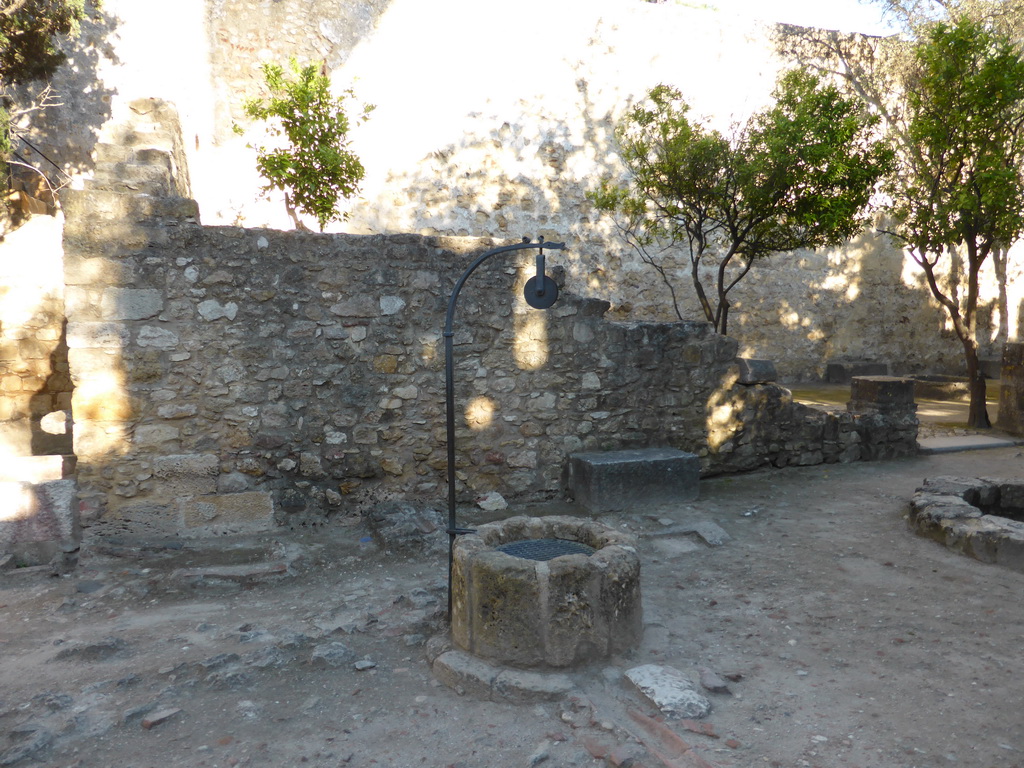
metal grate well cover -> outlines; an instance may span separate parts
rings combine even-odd
[[[497,547],[495,549],[511,556],[538,561],[547,561],[563,555],[577,554],[592,555],[596,550],[589,546],[575,541],[553,538],[535,539],[510,542]]]

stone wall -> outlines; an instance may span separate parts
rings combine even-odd
[[[445,468],[443,357],[441,334],[446,297],[469,258],[489,245],[478,240],[411,236],[312,235],[198,225],[191,201],[82,190],[65,197],[70,348],[75,380],[76,449],[86,516],[108,529],[209,532],[268,524],[318,521],[331,512],[355,514],[391,496],[442,500]],[[455,340],[460,498],[495,490],[513,498],[544,498],[559,493],[563,463],[571,451],[666,443],[709,455],[703,447],[708,397],[720,386],[735,356],[735,343],[712,333],[706,324],[617,324],[603,319],[607,304],[566,294],[549,313],[528,310],[517,293],[530,264],[505,263],[476,272],[459,305]]]
[[[46,215],[32,219],[19,229],[7,234],[0,246],[0,457],[71,454],[70,420],[71,387],[64,330],[64,290],[60,248],[61,220]]]
[[[328,235],[200,225],[196,202],[176,195],[174,124],[167,106],[144,103],[136,110],[135,127],[122,133],[131,146],[98,148],[102,162],[89,188],[65,193],[64,259],[68,357],[75,386],[73,402],[82,523],[100,534],[201,535],[321,522],[332,514],[358,515],[393,497],[437,504],[447,494],[442,327],[449,294],[470,261],[494,241],[414,235]],[[735,340],[714,334],[707,323],[622,323],[605,319],[610,303],[577,295],[559,250],[549,255],[550,270],[567,290],[549,312],[530,310],[520,296],[534,266],[532,252],[497,257],[474,272],[460,298],[454,328],[458,497],[465,502],[493,491],[521,501],[559,496],[570,453],[654,446],[676,447],[699,455],[704,473],[882,457],[893,435],[868,432],[859,418],[837,419],[793,404],[787,390],[743,384]],[[916,421],[898,437],[905,453],[916,449]]]
[[[0,551],[15,555],[15,563],[23,565],[49,560],[63,543],[71,542],[77,534],[75,493],[71,411],[72,391],[64,329],[64,291],[60,244],[62,221],[59,217],[35,216],[0,240]]]
[[[261,94],[263,61],[323,59],[339,89],[354,85],[358,97],[378,105],[370,121],[353,134],[353,147],[368,168],[361,201],[354,201],[345,232],[519,239],[525,234],[571,243],[565,266],[576,292],[611,302],[610,317],[636,321],[674,320],[668,293],[655,274],[616,238],[613,223],[593,210],[584,196],[600,175],[620,172],[611,129],[627,107],[658,81],[678,85],[700,114],[722,129],[765,102],[783,62],[775,50],[770,26],[685,5],[623,0],[554,3],[523,0],[514,12],[470,0],[372,0],[180,0],[173,14],[155,14],[136,0],[105,0],[72,50],[74,63],[57,77],[66,106],[45,111],[34,128],[49,155],[65,161],[69,171],[90,170],[90,153],[107,118],[120,119],[133,99],[150,95],[174,102],[181,113],[193,190],[208,223],[290,228],[280,195],[261,196],[252,147],[267,138],[242,112],[244,99]],[[820,379],[829,360],[886,362],[894,374],[961,372],[961,347],[928,293],[919,270],[883,239],[867,232],[841,249],[781,255],[764,261],[735,289],[730,331],[745,356],[774,359],[785,381]],[[979,330],[983,357],[997,358],[1003,342],[1016,340],[1024,291],[1020,266],[1010,265],[1007,304],[1000,312],[994,270],[986,268]],[[681,267],[674,271],[685,319],[701,320],[688,280],[685,253],[677,253]],[[235,123],[247,132],[242,138],[232,133]]]

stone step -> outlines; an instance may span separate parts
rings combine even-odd
[[[604,452],[582,453],[570,455],[570,485],[577,503],[590,512],[630,511],[675,504],[698,499],[700,463],[696,455],[675,449],[663,448],[650,448]]]
[[[66,215],[65,237],[77,237],[89,233],[97,222],[102,223],[113,222],[130,224],[139,223],[153,223],[156,219],[176,220],[193,219],[199,221],[198,205],[194,200],[174,196],[160,197],[107,190],[85,189],[81,190],[65,190],[62,194],[62,206]],[[77,211],[76,217],[69,214],[72,210]],[[84,228],[90,231],[85,233],[78,231]]]
[[[141,125],[134,122],[130,124],[118,126],[110,131],[109,135],[104,137],[107,143],[135,149],[152,148],[170,152],[174,150],[174,142],[173,135],[160,126],[152,125]]]

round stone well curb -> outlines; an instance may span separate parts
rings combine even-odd
[[[452,592],[452,640],[458,648],[489,661],[521,668],[562,668],[608,657],[637,646],[642,636],[642,613],[640,595],[640,565],[634,537],[596,522],[563,515],[541,518],[515,517],[481,526],[476,533],[460,536],[454,546]],[[517,557],[495,549],[507,543],[556,539],[583,544],[595,550],[592,554],[567,554],[544,561]]]
[[[987,514],[984,510],[1007,508],[1024,511],[1024,481],[1011,481],[995,479],[947,477],[927,478],[923,486],[917,489],[910,504],[909,522],[918,532],[943,544],[948,548],[970,556],[983,562],[1001,565],[1024,573],[1024,523],[996,514]]]

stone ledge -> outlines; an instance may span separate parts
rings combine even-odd
[[[1024,522],[995,514],[986,514],[977,504],[990,508],[998,508],[1000,501],[1010,502],[1015,510],[1020,509],[1019,504],[1024,484],[994,479],[940,477],[925,479],[925,485],[917,489],[910,503],[909,522],[920,534],[936,540],[948,548],[987,563],[1001,565],[1024,573]]]
[[[570,458],[570,483],[577,502],[590,512],[602,512],[628,510],[635,511],[640,508],[696,500],[699,494],[700,461],[696,455],[669,448],[640,449],[572,454]]]
[[[494,701],[505,701],[513,703],[530,703],[560,700],[576,687],[570,677],[563,674],[536,672],[507,668],[491,664],[462,651],[450,650],[438,655],[432,663],[432,671],[436,679],[455,691]]]

